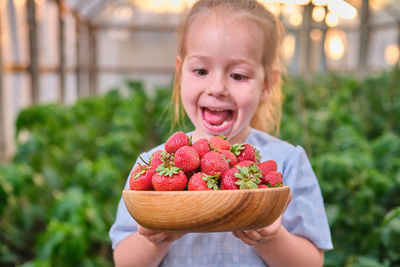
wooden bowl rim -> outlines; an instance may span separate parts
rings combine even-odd
[[[138,190],[124,189],[123,191],[125,194],[130,192],[131,193],[138,194],[161,195],[181,194],[183,195],[188,194],[192,195],[197,194],[220,194],[227,193],[236,194],[240,194],[252,192],[256,193],[257,192],[264,192],[269,191],[267,192],[280,191],[285,191],[290,190],[290,186],[284,185],[280,187],[266,188],[249,189],[231,190],[210,190],[188,191],[184,190],[180,191],[168,191]]]

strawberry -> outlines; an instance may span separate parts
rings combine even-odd
[[[183,132],[175,132],[175,133],[171,135],[165,143],[164,146],[165,150],[170,153],[174,153],[181,147],[186,145],[190,145],[190,140],[188,136]]]
[[[172,154],[162,150],[158,150],[154,152],[150,158],[150,166],[155,170],[162,164],[167,162],[169,164],[167,164],[169,167],[170,163],[168,162],[173,162],[174,159]]]
[[[271,187],[279,187],[283,185],[283,182],[282,175],[280,172],[276,171],[271,171],[267,173],[267,174],[263,179],[268,186]]]
[[[264,184],[260,184],[259,183],[258,188],[262,189],[263,188],[270,188],[266,185]]]
[[[188,172],[195,170],[200,166],[200,157],[196,149],[192,147],[188,146],[181,146],[175,153],[175,167],[181,168],[183,172],[187,173]]]
[[[261,182],[260,178],[262,177],[261,172],[257,165],[253,163],[252,165],[242,167],[238,165],[226,172],[222,178],[221,183],[221,189],[227,190],[228,189],[237,189],[237,187],[240,189],[256,189]]]
[[[212,176],[204,174],[205,173],[198,172],[193,175],[189,180],[188,185],[188,189],[189,191],[210,190],[217,190],[219,189],[218,184],[218,177],[216,176]]]
[[[256,164],[252,161],[248,160],[244,160],[236,164],[237,165],[241,167],[249,166],[253,164]]]
[[[152,183],[152,177],[155,172],[155,170],[150,167],[150,166],[137,164],[134,168],[131,173],[129,181],[129,186],[131,190],[152,190],[154,189]]]
[[[265,177],[268,172],[271,171],[277,171],[277,163],[273,160],[270,160],[262,162],[258,165],[262,172],[262,176]]]
[[[200,138],[202,139],[199,139],[195,142],[193,143],[192,147],[196,149],[200,157],[202,157],[211,150],[210,149],[210,148],[208,140],[204,138]]]
[[[201,158],[201,171],[206,174],[214,176],[215,175],[219,175],[220,179],[225,171],[226,172],[229,168],[229,164],[227,160],[219,153],[214,151],[210,151]]]
[[[209,140],[210,148],[215,151],[226,150],[230,150],[231,147],[229,141],[225,139],[227,138],[223,135],[217,136],[216,135],[211,137],[210,138]]]
[[[219,150],[221,151],[217,151],[225,157],[228,162],[230,167],[232,168],[234,166],[238,163],[238,161],[236,157],[233,153],[228,150]]]
[[[235,190],[239,189],[239,186],[235,183],[237,180],[237,179],[234,174],[239,172],[237,168],[233,167],[235,168],[230,169],[224,173],[224,174],[221,179],[221,190]]]
[[[244,161],[245,160],[249,160],[259,164],[260,161],[260,156],[259,151],[255,149],[252,145],[248,144],[233,144],[231,148],[231,152],[234,153],[238,160],[238,162]]]
[[[171,166],[166,167],[161,165],[157,168],[157,172],[153,174],[152,178],[152,182],[153,186],[156,191],[173,191],[184,190],[187,184],[187,178],[185,174],[179,168]]]

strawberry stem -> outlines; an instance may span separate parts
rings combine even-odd
[[[146,162],[140,155],[138,156],[143,162],[144,163],[147,165],[149,165],[148,162]]]

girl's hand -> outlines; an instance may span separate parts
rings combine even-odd
[[[255,230],[249,230],[232,232],[234,236],[240,239],[245,243],[252,246],[257,245],[257,244],[266,242],[274,238],[282,226],[281,222],[282,220],[282,216],[280,216],[275,222],[268,226],[267,227]]]
[[[234,236],[240,239],[245,243],[249,245],[253,246],[258,244],[267,242],[273,239],[282,227],[282,214],[275,222],[268,226],[260,229],[254,230],[239,231],[233,232]],[[292,193],[290,193],[288,202],[285,208],[286,211],[286,209],[292,199]]]
[[[147,229],[139,225],[138,226],[138,233],[140,234],[150,241],[156,244],[170,243],[176,240],[185,234],[183,233],[163,232]]]

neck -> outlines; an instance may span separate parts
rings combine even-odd
[[[251,126],[248,126],[245,128],[236,135],[231,137],[229,137],[229,141],[231,144],[240,143],[244,143],[250,133],[251,128],[249,127]]]

